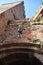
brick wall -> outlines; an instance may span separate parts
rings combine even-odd
[[[5,28],[7,24],[7,21],[10,20],[11,20],[12,23],[15,19],[24,19],[25,17],[25,15],[23,3],[20,3],[20,4],[10,9],[9,9],[1,14],[0,15],[0,34],[2,30],[3,31]]]

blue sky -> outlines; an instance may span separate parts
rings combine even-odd
[[[25,11],[26,18],[32,18],[30,17],[34,16],[35,12],[37,12],[37,10],[40,6],[43,1],[43,0],[0,0],[0,4],[4,4],[7,3],[20,1],[24,1]]]

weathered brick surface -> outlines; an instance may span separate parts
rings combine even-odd
[[[16,21],[15,19],[16,23],[17,24],[11,24],[7,26],[6,27],[3,33],[2,32],[2,37],[0,37],[1,38],[0,41],[2,39],[7,40],[17,39],[18,37],[18,33],[19,35],[18,30],[19,26],[21,22],[21,24],[23,29],[22,36],[21,38],[26,39],[32,38],[31,37],[31,31],[29,25],[30,27],[30,21],[28,20],[18,20]],[[27,24],[22,24],[25,22]],[[17,23],[18,21],[19,23],[19,24]],[[4,38],[5,38],[6,39],[4,39]]]
[[[35,25],[36,30],[32,30],[32,33],[31,33],[33,36],[33,38],[40,39],[42,42],[43,40],[43,32],[41,32],[43,29],[43,25]]]
[[[8,20],[11,20],[11,23],[13,23],[16,22],[13,20],[17,20],[24,19],[25,18],[24,5],[22,2],[16,6],[13,7],[0,14],[0,34],[2,30],[3,33],[3,29],[4,31],[7,24]],[[2,6],[4,6],[3,4]],[[11,3],[11,5],[12,5],[12,4]],[[6,6],[6,5],[5,4],[5,6]],[[8,5],[7,4],[7,6],[8,6]],[[4,8],[3,7],[3,9],[4,9]],[[14,21],[14,22],[13,22],[13,21]]]

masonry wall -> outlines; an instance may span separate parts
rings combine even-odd
[[[0,34],[3,30],[4,31],[5,28],[7,24],[8,20],[11,20],[12,23],[15,19],[17,20],[26,18],[25,17],[24,7],[23,3],[20,3],[20,4],[6,11],[1,14],[0,15]]]
[[[4,13],[0,15],[0,33],[4,30],[5,26],[5,20],[6,22],[5,13]]]

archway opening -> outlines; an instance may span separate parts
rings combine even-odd
[[[0,65],[34,65],[37,64],[37,65],[42,65],[42,63],[36,57],[33,56],[33,57],[29,57],[28,53],[16,53],[8,56],[8,57],[5,58],[4,61],[2,62],[3,64]],[[4,63],[3,62],[4,62]]]

